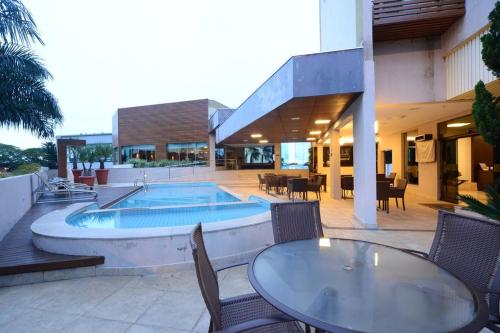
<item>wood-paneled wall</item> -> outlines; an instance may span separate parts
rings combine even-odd
[[[152,144],[156,146],[156,159],[166,159],[166,144],[171,143],[194,142],[208,142],[208,99],[198,100],[124,108],[117,109],[116,133],[113,127],[113,136],[116,136],[120,153],[120,163],[121,161],[121,146]]]

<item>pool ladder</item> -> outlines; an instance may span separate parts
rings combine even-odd
[[[146,171],[142,171],[142,179],[140,178],[135,179],[134,184],[135,187],[139,186],[139,184],[141,181],[143,185],[142,185],[144,189],[147,189],[148,187],[147,180],[147,176]]]

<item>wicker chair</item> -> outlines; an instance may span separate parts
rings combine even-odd
[[[265,189],[268,194],[270,193],[271,189],[274,189],[278,194],[279,190],[279,187],[280,181],[279,177],[278,177],[274,175],[265,175],[265,181],[266,187]]]
[[[308,190],[307,186],[308,180],[307,178],[293,178],[289,184],[288,189],[288,198],[294,200],[295,200],[295,193],[298,193],[300,197],[304,200],[308,200]]]
[[[422,255],[465,281],[478,291],[484,293],[490,306],[490,322],[487,327],[496,332],[500,332],[498,325],[500,321],[499,307],[500,275],[499,269],[500,257],[500,222],[461,215],[446,211],[439,211],[437,228],[429,254],[410,250],[405,251]]]
[[[214,270],[208,257],[204,243],[201,224],[197,224],[191,234],[190,240],[197,277],[203,298],[211,317],[209,332],[219,331],[225,333],[246,331],[245,332],[273,333],[284,332],[303,332],[298,323],[291,318],[283,314],[264,300],[258,294],[247,294],[223,300],[219,299],[219,288],[217,274]]]
[[[388,178],[387,176],[388,181],[389,179],[391,183],[391,185],[394,185],[395,180],[397,175],[397,173],[393,172],[391,172]]]
[[[405,202],[404,200],[405,192],[408,182],[406,179],[398,179],[397,184],[395,187],[391,187],[389,190],[389,198],[395,198],[396,203],[396,207],[399,208],[398,203],[398,198],[402,199],[403,210],[405,210]]]
[[[273,233],[275,243],[281,243],[298,240],[318,238],[323,237],[323,233],[319,205],[319,201],[308,201],[306,202],[295,202],[271,203],[271,210]]]
[[[279,190],[279,194],[284,194],[285,190],[289,191],[288,190],[288,176],[286,175],[281,175],[279,178],[279,184],[278,188]]]
[[[257,174],[259,182],[259,190],[263,190],[265,185],[266,185],[266,183],[265,179],[261,174]]]
[[[352,195],[352,193],[354,189],[354,178],[351,176],[342,176],[341,179],[342,199],[346,199],[346,195],[347,191],[350,191]]]
[[[385,210],[388,214],[389,212],[389,199],[390,181],[377,181],[376,186],[376,194],[379,205],[379,209],[380,207],[380,202],[382,202],[382,210]]]
[[[323,177],[321,176],[317,176],[313,178],[315,179],[311,181],[309,181],[307,187],[308,191],[314,192],[316,194],[316,198],[320,200],[321,200],[321,189],[323,182]]]

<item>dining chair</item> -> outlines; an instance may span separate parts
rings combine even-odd
[[[310,239],[323,237],[323,232],[320,213],[319,201],[271,203],[271,211],[273,234],[275,243],[281,243],[298,240]]]
[[[295,198],[295,193],[298,193],[302,200],[308,200],[308,191],[307,187],[308,179],[306,178],[293,178],[290,183],[288,197],[292,199],[294,202]]]
[[[377,181],[376,184],[376,198],[379,204],[379,208],[380,208],[380,204],[382,201],[382,210],[385,210],[388,214],[389,212],[389,196],[390,182],[388,181]]]
[[[446,211],[440,210],[438,214],[438,222],[432,245],[428,254],[419,251],[407,250],[408,252],[421,255],[460,278],[485,296],[490,308],[490,320],[487,327],[496,332],[500,332],[499,324],[500,324],[499,304],[500,294],[500,222],[483,218],[468,216]]]
[[[274,188],[276,192],[279,192],[278,188],[279,186],[279,177],[278,177],[274,175],[265,175],[265,179],[266,185],[265,189],[268,194],[270,193],[271,189],[273,189]]]
[[[395,185],[394,184],[396,177],[397,173],[393,172],[391,172],[388,178],[389,181],[390,179],[391,185]]]
[[[255,293],[242,295],[225,299],[220,299],[219,285],[217,275],[220,270],[215,271],[209,259],[205,246],[203,236],[202,227],[199,222],[191,232],[190,240],[196,273],[201,293],[211,318],[208,332],[222,332],[226,333],[245,332],[273,333],[278,332],[303,332],[299,324],[290,317],[285,315],[265,301],[262,297]],[[234,266],[224,267],[226,269]]]
[[[341,176],[341,180],[342,198],[345,199],[346,199],[346,195],[347,191],[350,191],[352,195],[352,193],[354,189],[354,178],[351,176]]]
[[[287,191],[288,189],[288,176],[286,175],[281,175],[279,181],[279,189],[280,193],[278,194],[284,194],[286,188]]]
[[[265,185],[266,185],[266,183],[265,179],[261,174],[257,174],[259,182],[259,190],[263,190]]]
[[[405,204],[404,197],[408,182],[406,179],[398,179],[395,187],[390,187],[389,190],[389,198],[395,198],[396,203],[396,207],[399,208],[398,203],[398,198],[402,199],[403,210],[405,210]]]
[[[314,192],[316,194],[316,198],[320,200],[321,200],[321,189],[323,182],[323,177],[321,176],[315,176],[313,180],[308,182],[307,187],[308,191]]]

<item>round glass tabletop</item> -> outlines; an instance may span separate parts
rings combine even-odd
[[[468,331],[474,326],[484,324],[487,317],[486,304],[462,282],[442,268],[429,261],[394,248],[366,242],[336,239],[314,239],[277,244],[262,251],[249,266],[248,271],[250,281],[259,294],[280,310],[301,321],[325,330],[373,332],[439,332]]]

